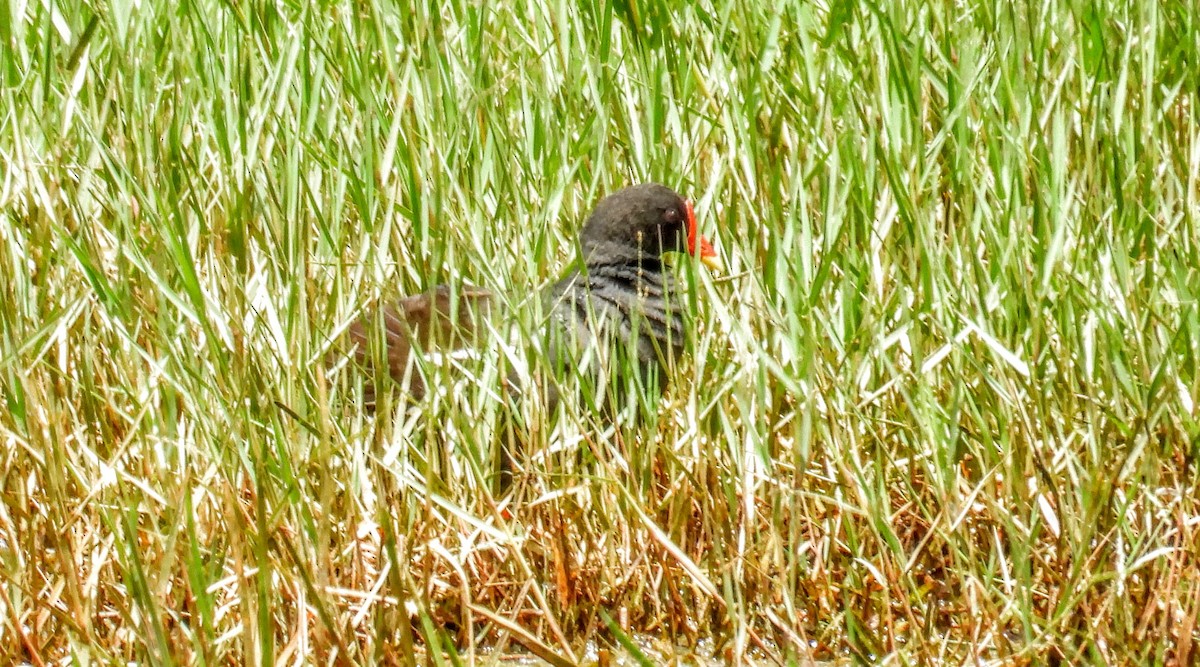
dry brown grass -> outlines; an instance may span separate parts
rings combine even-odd
[[[60,2],[12,5],[0,36],[0,384],[0,664],[487,663],[516,648],[558,663],[616,660],[588,650],[650,651],[653,636],[693,648],[677,659],[801,664],[810,659],[900,664],[1193,664],[1200,632],[1200,490],[1197,475],[1200,332],[1200,143],[1196,105],[1200,15],[1190,3],[808,5],[420,5],[411,15],[371,2],[352,8],[198,3],[103,8]],[[570,261],[573,226],[602,191],[651,178],[688,192],[730,266],[725,276],[695,276],[696,346],[654,422],[605,437],[583,409],[566,410],[560,436],[535,432],[514,497],[498,500],[489,489],[498,440],[500,355],[472,362],[465,382],[396,419],[363,415],[355,378],[325,368],[332,340],[367,302],[451,281],[507,290],[518,304]]]

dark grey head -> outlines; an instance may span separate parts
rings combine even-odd
[[[664,253],[684,252],[697,257],[708,264],[716,260],[716,254],[708,240],[698,233],[696,221],[690,202],[668,187],[653,182],[628,187],[606,197],[599,202],[579,234],[586,261],[588,265],[632,261],[659,261]]]

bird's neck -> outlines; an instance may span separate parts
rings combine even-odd
[[[682,308],[674,302],[681,296],[675,286],[674,275],[665,269],[661,258],[644,256],[620,259],[609,258],[604,261],[589,261],[586,266],[584,281],[593,301],[600,301],[612,306],[625,318],[646,319],[652,325],[650,334],[656,338],[668,336],[667,329],[673,338],[673,345],[681,345],[683,331]]]
[[[589,270],[606,266],[620,266],[632,269],[639,269],[644,272],[662,273],[663,269],[663,262],[661,256],[649,254],[635,245],[607,241],[589,242],[585,240],[582,245],[584,264]]]

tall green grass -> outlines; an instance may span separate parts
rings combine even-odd
[[[720,659],[1143,664],[1196,661],[1200,604],[1200,507],[1196,472],[1200,280],[1200,13],[1193,2],[589,3],[295,4],[41,1],[8,3],[0,14],[0,448],[0,662],[195,663],[485,661],[518,645],[560,665],[584,659],[587,641],[628,646],[652,636],[711,648]],[[497,288],[520,306],[575,258],[574,232],[593,202],[625,183],[656,179],[690,195],[729,272],[690,278],[696,342],[655,422],[605,437],[585,410],[567,414],[558,437],[530,405],[535,433],[514,498],[495,498],[489,479],[503,413],[497,358],[473,362],[470,382],[405,413],[373,420],[356,407],[356,381],[324,364],[342,328],[370,303],[448,282]]]

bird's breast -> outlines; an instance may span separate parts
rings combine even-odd
[[[645,365],[670,366],[681,353],[685,344],[686,329],[683,315],[685,311],[670,277],[660,271],[622,264],[618,265],[589,267],[586,276],[577,276],[560,295],[565,303],[557,307],[572,327],[578,330],[576,336],[593,345],[606,338],[607,344],[634,353],[639,363]]]

